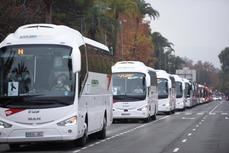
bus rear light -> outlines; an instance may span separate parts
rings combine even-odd
[[[59,126],[71,126],[76,125],[77,121],[77,116],[74,116],[70,118],[65,120],[58,123],[56,124]]]
[[[12,127],[12,125],[7,123],[0,120],[0,129],[3,128],[8,128]]]

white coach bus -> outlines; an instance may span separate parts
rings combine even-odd
[[[193,106],[192,101],[192,97],[193,93],[192,90],[192,86],[191,82],[187,79],[183,78],[185,79],[183,79],[185,83],[185,107],[190,108]]]
[[[175,109],[176,96],[175,85],[172,81],[170,75],[166,71],[162,70],[156,70],[157,75],[158,87],[158,111],[160,112],[164,112],[169,114],[174,113]]]
[[[182,78],[177,75],[173,75],[175,79],[176,85],[176,103],[175,108],[178,110],[184,110],[185,108],[185,97],[184,92],[185,88],[185,84]]]
[[[154,69],[146,66],[142,62],[134,61],[122,61],[117,63],[112,67],[113,89],[113,119],[142,119],[146,122],[150,121],[150,119],[156,119],[156,116],[158,108],[158,103],[157,82],[156,73]]]
[[[42,24],[32,24],[23,26],[18,28],[15,33],[9,35],[0,45],[0,139],[0,143],[7,143],[13,149],[20,147],[20,144],[24,143],[50,141],[74,141],[78,139],[81,145],[85,145],[88,135],[96,132],[99,138],[105,138],[106,134],[106,127],[112,123],[112,86],[111,75],[112,57],[107,46],[82,36],[78,31],[62,25]]]

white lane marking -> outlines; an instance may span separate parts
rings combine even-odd
[[[203,112],[199,112],[201,113],[197,113],[197,115],[203,115],[205,113]]]
[[[216,113],[209,113],[209,115],[216,115]]]
[[[191,129],[194,131],[196,131],[196,129]]]
[[[196,127],[199,127],[199,125],[196,125]]]
[[[92,147],[96,144],[92,144],[87,147]]]
[[[184,144],[187,140],[188,139],[183,139],[182,141]]]
[[[192,113],[188,112],[186,113],[184,114],[186,115],[192,115]]]
[[[182,119],[193,120],[196,118],[192,118],[182,117]]]
[[[176,112],[175,115],[177,115],[182,114],[180,112]]]
[[[101,143],[107,141],[106,139],[102,140],[101,139]]]
[[[227,117],[224,118],[227,120],[229,119],[228,117]]]
[[[191,136],[192,134],[193,133],[189,133],[188,136]]]
[[[209,113],[209,114],[214,113],[212,112],[216,110],[216,108],[222,103],[218,103]]]
[[[202,119],[201,122],[204,122],[204,119]]]
[[[203,122],[199,122],[200,126],[202,123]]]
[[[228,113],[221,113],[221,115],[228,115]]]
[[[100,142],[93,143],[96,145],[100,144],[102,142],[98,141]]]
[[[81,150],[84,150],[88,148],[88,146],[86,147],[81,148]]]
[[[132,129],[130,129],[121,133],[117,134],[113,136],[100,141],[94,143],[86,147],[84,147],[75,151],[73,151],[73,153],[77,153],[81,151],[82,150],[86,150],[84,149],[90,148],[94,146],[99,144],[108,140],[110,140],[125,134],[129,133],[145,126],[151,123],[155,123],[167,118],[171,117],[170,116],[166,116],[164,117],[163,117],[155,121],[144,124],[136,127]]]
[[[179,151],[179,148],[175,148],[173,151],[174,153]]]

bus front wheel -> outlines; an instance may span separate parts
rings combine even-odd
[[[85,130],[83,135],[79,140],[79,146],[84,147],[86,145],[88,137],[88,127],[86,123],[85,123],[84,127],[85,125]]]
[[[99,139],[105,139],[106,137],[106,126],[107,124],[106,117],[104,117],[103,122],[103,126],[102,130],[97,133],[98,140]]]

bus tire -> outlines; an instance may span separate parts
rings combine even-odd
[[[156,113],[152,116],[152,120],[156,120],[157,116],[156,118]]]
[[[151,119],[150,114],[148,117],[143,119],[143,122],[146,123],[150,122]]]
[[[11,150],[16,150],[20,149],[20,144],[9,144],[10,151]]]
[[[79,146],[84,147],[86,145],[88,137],[88,127],[86,122],[85,125],[86,126],[85,129],[83,136],[79,139]]]
[[[104,117],[103,122],[103,126],[102,130],[97,133],[98,140],[99,139],[105,139],[106,137],[106,126],[107,124],[106,117]]]
[[[171,115],[172,113],[172,111],[168,111],[167,113],[166,111],[166,115]]]
[[[156,107],[155,110],[153,117],[152,115],[152,120],[156,120],[157,116],[156,115]]]

